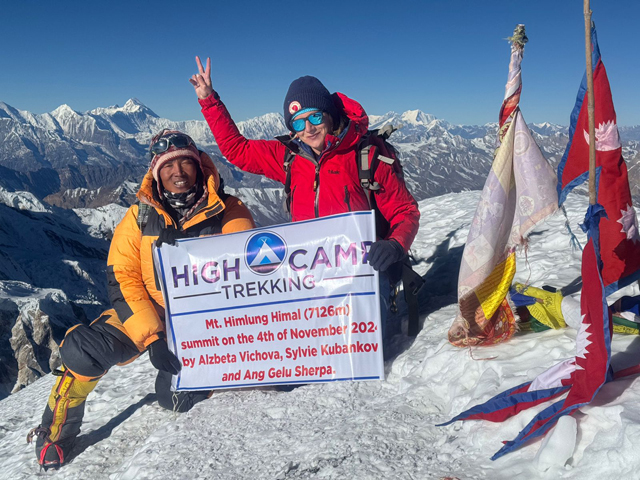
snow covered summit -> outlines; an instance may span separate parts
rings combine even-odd
[[[304,385],[287,392],[270,389],[221,390],[186,414],[175,415],[158,407],[152,394],[155,371],[145,355],[126,367],[114,367],[89,396],[82,433],[71,463],[49,474],[61,479],[89,478],[114,480],[183,478],[250,479],[445,479],[554,479],[601,480],[637,477],[640,463],[636,454],[640,411],[640,384],[631,378],[606,384],[592,403],[554,429],[545,441],[538,440],[492,463],[489,458],[507,440],[512,439],[541,408],[528,410],[502,424],[469,421],[441,428],[435,426],[467,408],[530,379],[559,360],[575,355],[575,331],[565,330],[518,334],[505,344],[470,351],[449,345],[446,334],[455,314],[457,267],[480,193],[466,192],[420,201],[421,226],[413,251],[426,282],[420,297],[423,327],[417,338],[395,337],[392,343],[393,356],[385,365],[385,382],[342,382]],[[39,471],[32,447],[23,440],[29,429],[37,425],[54,378],[50,375],[0,402],[0,470],[5,479],[33,478]],[[580,275],[580,253],[571,250],[561,214],[547,220],[531,237],[527,256],[519,255],[516,280],[562,288]],[[614,368],[632,365],[640,356],[635,337],[615,336],[612,343]],[[583,220],[587,200],[574,195],[566,202],[571,226]],[[406,307],[400,304],[403,323]]]

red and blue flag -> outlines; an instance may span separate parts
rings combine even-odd
[[[582,406],[590,403],[603,384],[613,378],[610,369],[611,316],[607,305],[601,273],[601,265],[599,237],[599,224],[604,217],[604,209],[599,205],[589,206],[583,227],[588,235],[588,243],[583,251],[582,264],[583,291],[581,298],[582,323],[576,339],[576,356],[552,367],[538,376],[534,381],[517,386],[494,397],[483,404],[474,407],[462,413],[443,425],[459,420],[477,419],[501,422],[525,409],[538,405],[566,393],[566,398],[547,407],[532,419],[513,441],[508,441],[492,458],[494,460],[518,448],[526,442],[547,433],[557,422],[560,417],[571,413]]]
[[[602,274],[606,292],[610,294],[640,278],[640,239],[637,216],[633,204],[629,187],[627,167],[622,155],[622,150],[608,77],[600,55],[595,28],[592,24],[591,34],[593,49],[592,55],[595,110],[595,133],[597,180],[597,201],[607,212],[600,225],[601,251],[603,266]],[[558,201],[561,206],[570,192],[588,179],[589,163],[589,141],[588,116],[586,96],[587,89],[586,72],[579,89],[575,106],[571,114],[568,145],[558,168]]]
[[[526,442],[547,433],[560,418],[591,402],[604,383],[614,378],[610,367],[612,323],[606,295],[640,277],[640,240],[637,217],[631,201],[627,170],[623,157],[609,83],[601,59],[594,25],[592,27],[596,137],[597,197],[598,203],[589,207],[582,228],[587,233],[588,241],[582,255],[582,282],[581,309],[582,321],[576,339],[576,355],[548,369],[531,382],[522,384],[460,414],[446,424],[457,420],[480,419],[498,422],[503,421],[523,410],[543,403],[566,393],[565,399],[550,405],[536,415],[514,440],[508,442],[491,458],[496,459],[518,448]],[[587,88],[585,74],[571,118],[570,137],[566,152],[558,168],[558,194],[560,205],[572,189],[586,181],[589,169],[589,151],[588,114],[585,100]]]

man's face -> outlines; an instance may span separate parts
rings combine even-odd
[[[194,161],[188,157],[178,157],[167,162],[162,166],[159,172],[159,176],[164,189],[173,193],[183,193],[189,190],[195,184],[197,176],[197,167]]]
[[[305,128],[296,134],[300,140],[311,147],[316,154],[320,154],[324,149],[326,135],[330,133],[331,125],[331,116],[325,113],[323,116],[323,122],[319,125],[314,125],[310,122],[305,120]],[[296,119],[305,119],[317,112],[317,110],[315,111],[306,112],[295,117]]]

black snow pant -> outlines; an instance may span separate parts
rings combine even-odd
[[[100,317],[89,325],[78,324],[68,330],[63,341],[60,346],[60,356],[65,367],[79,381],[96,381],[115,365],[125,365],[134,360],[144,352],[139,351],[135,344],[128,336],[114,309],[110,309],[102,313]],[[210,392],[174,392],[170,390],[172,374],[158,370],[155,386],[156,393],[159,405],[163,408],[180,412],[186,412],[196,403],[207,398]]]

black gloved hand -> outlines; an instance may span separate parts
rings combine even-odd
[[[164,243],[171,245],[175,245],[177,239],[188,237],[184,232],[176,229],[175,227],[171,226],[162,229],[156,241],[156,247],[159,248]]]
[[[377,271],[383,272],[389,268],[394,263],[400,260],[404,257],[405,253],[402,246],[396,240],[380,240],[373,243],[368,254],[368,263]]]
[[[150,361],[156,369],[164,371],[169,373],[175,376],[181,369],[181,362],[173,353],[169,351],[167,342],[163,339],[158,339],[149,345],[148,349]]]

